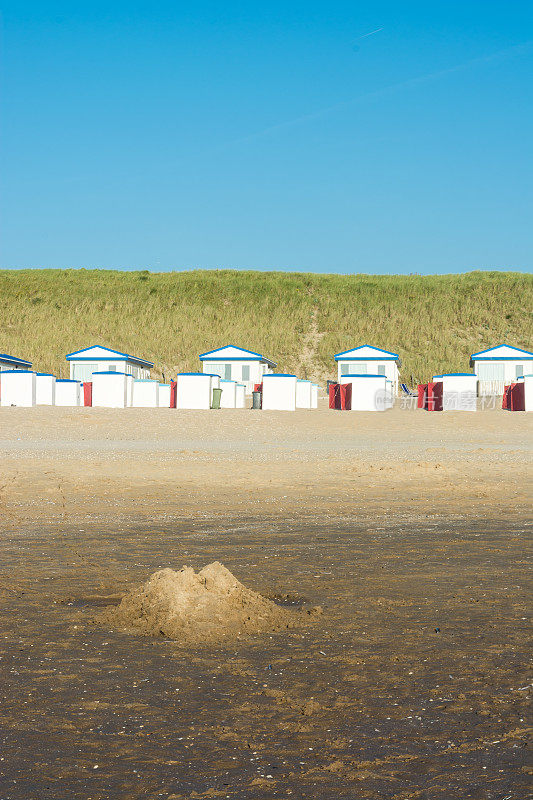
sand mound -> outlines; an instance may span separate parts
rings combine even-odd
[[[160,636],[192,643],[220,641],[235,638],[242,634],[268,632],[290,627],[300,619],[303,614],[283,608],[241,584],[230,571],[217,561],[196,572],[188,566],[176,571],[168,568],[155,572],[144,584],[125,595],[117,607],[108,609],[98,616],[98,622],[143,635]]]

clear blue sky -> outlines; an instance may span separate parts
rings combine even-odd
[[[307,2],[201,2],[40,2],[6,0],[2,5],[1,196],[1,267],[88,267],[169,269],[212,268],[296,269],[322,272],[431,273],[493,268],[531,270],[533,262],[533,3],[462,0]]]

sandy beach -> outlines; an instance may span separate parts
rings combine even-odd
[[[531,485],[531,437],[533,421],[529,415],[491,410],[474,413],[429,413],[399,408],[383,413],[331,412],[322,399],[320,410],[289,413],[242,410],[213,412],[137,409],[0,408],[0,446],[2,454],[2,481],[0,501],[8,516],[29,524],[40,520],[73,522],[110,516],[131,521],[180,517],[183,512],[214,514],[237,511],[246,514],[282,515],[288,509],[306,514],[319,510],[336,516],[345,512],[411,518],[437,512],[462,515],[521,514],[528,509]]]
[[[386,798],[390,800],[525,799],[530,773],[526,758],[530,592],[529,586],[532,415],[494,411],[437,414],[398,408],[382,414],[328,411],[323,400],[318,411],[289,413],[240,411],[180,412],[169,409],[0,408],[0,568],[2,704],[1,800],[35,797],[103,798]],[[201,567],[218,560],[247,587],[286,606],[320,605],[324,612],[306,627],[185,648],[173,640],[135,636],[92,623],[99,606],[112,605],[160,568]]]

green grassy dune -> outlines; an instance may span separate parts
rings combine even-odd
[[[198,353],[230,343],[263,353],[278,362],[278,369],[321,381],[336,374],[332,354],[366,342],[401,354],[403,379],[413,384],[436,373],[469,370],[469,354],[504,341],[522,348],[532,347],[533,275],[511,272],[479,272],[442,276],[349,276],[224,270],[156,273],[82,270],[0,270],[0,296],[1,302],[0,351],[32,360],[35,370],[67,374],[65,353],[98,343],[154,361],[156,374],[169,378],[178,371],[199,368]]]

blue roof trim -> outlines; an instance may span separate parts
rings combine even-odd
[[[73,379],[58,379],[57,378],[56,383],[72,383],[81,384],[81,382]]]
[[[212,377],[220,377],[220,376],[207,373],[199,372],[184,372],[180,373],[177,373],[177,377],[182,376],[193,376]]]
[[[297,382],[303,382],[308,383],[312,385],[310,380],[306,379],[297,379]]]
[[[0,374],[34,374],[32,370],[14,369],[16,370],[2,370]]]
[[[345,356],[350,353],[355,353],[360,350],[366,347],[381,353],[395,360],[399,359],[399,355],[389,351],[368,344],[364,344],[354,348],[350,349],[334,355],[334,359],[337,360],[337,359]],[[383,356],[379,357],[362,357],[358,360],[383,360]]]
[[[487,357],[475,358],[471,357],[471,360],[476,361],[482,362],[495,361],[526,361],[533,360],[533,354],[530,354],[529,357],[520,356],[512,357]]]
[[[153,367],[153,363],[141,358],[137,357],[97,344],[68,354],[66,356],[66,361],[75,360],[102,361],[111,360],[104,357],[83,357],[77,360],[75,357],[80,355],[95,347],[98,347],[107,351],[112,354],[121,357],[115,360],[127,360],[146,366]]]
[[[20,364],[31,367],[32,363],[33,362],[29,361],[8,355],[9,354],[0,353],[0,360],[9,363],[16,364]]]
[[[494,346],[485,350],[475,353],[470,356],[471,359],[476,360],[478,357],[491,352],[501,347],[508,347],[516,351],[527,355],[533,358],[533,352],[521,349],[505,343]],[[492,360],[517,360],[510,356],[501,357],[495,356]]]
[[[155,379],[138,379],[134,378],[134,382],[143,382],[156,383],[160,383]]]
[[[286,377],[296,378],[296,376],[292,374],[272,373],[268,374],[263,375],[263,381],[265,378]]]
[[[118,375],[124,375],[128,376],[128,373],[125,373],[120,371],[116,371],[112,370],[114,371],[97,371],[92,373],[92,375],[107,375],[111,376]],[[129,376],[132,377],[134,376]]]
[[[51,373],[36,373],[37,376],[44,377],[53,377],[55,376]]]
[[[264,356],[260,354],[232,344],[228,344],[210,351],[200,354],[198,359],[202,360],[229,347],[232,347],[254,357],[250,358],[226,357],[228,358],[220,357],[211,358],[208,360],[235,361],[250,360],[259,360],[276,367],[276,363]]]
[[[477,378],[478,377],[476,374],[472,373],[445,373],[440,376],[437,377],[451,377],[458,376],[460,377],[464,376]]]

